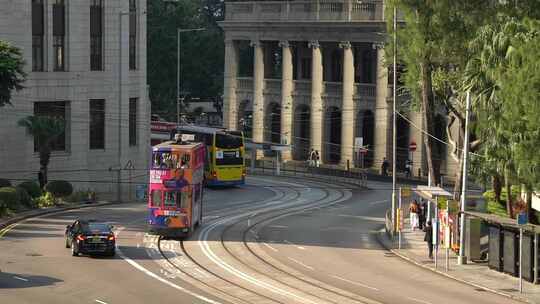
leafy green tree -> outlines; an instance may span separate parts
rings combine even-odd
[[[188,92],[191,97],[197,97],[203,99],[212,99],[222,95],[223,77],[224,40],[222,31],[216,23],[223,18],[223,1],[204,1],[186,0],[172,3],[161,1],[148,1],[148,81],[150,85],[150,96],[153,112],[171,120],[175,120],[176,106],[177,66],[177,28],[187,29],[203,27],[207,30],[202,31],[182,33],[180,47],[180,79],[181,91]]]
[[[403,17],[403,22],[398,29],[398,59],[405,67],[404,73],[400,76],[406,89],[412,97],[413,105],[416,109],[420,109],[423,115],[424,129],[434,135],[434,120],[437,109],[444,107],[450,115],[447,129],[448,137],[453,146],[451,150],[456,161],[461,165],[461,149],[463,140],[465,116],[464,95],[460,88],[460,74],[463,70],[469,56],[466,45],[477,27],[489,17],[492,7],[480,0],[469,1],[465,0],[422,1],[414,0],[395,0],[391,3],[397,6]],[[437,143],[430,137],[426,137],[424,141],[428,168],[434,184],[439,180],[439,166],[435,165],[434,147]],[[456,194],[460,192],[461,173],[458,169],[456,188]],[[455,122],[459,123],[458,134],[451,134],[450,129]],[[392,23],[391,16],[387,16],[388,24]],[[387,12],[393,11],[388,8]]]
[[[51,146],[55,139],[65,131],[64,127],[65,125],[63,120],[58,118],[45,116],[29,116],[19,120],[18,125],[25,128],[28,134],[32,135],[37,142],[40,161],[40,172],[43,174],[44,184],[47,184],[47,170],[50,159],[51,151]]]
[[[500,177],[504,177],[505,191],[509,192],[513,182],[518,178],[514,161],[515,150],[513,145],[514,139],[521,130],[515,126],[510,128],[511,121],[505,115],[504,107],[509,105],[514,106],[510,101],[501,94],[501,77],[507,73],[510,59],[517,46],[529,41],[532,34],[523,23],[515,18],[504,15],[500,15],[495,22],[486,25],[479,29],[476,38],[470,42],[470,51],[474,54],[468,63],[464,75],[464,90],[470,90],[475,98],[476,131],[482,139],[481,152],[484,158],[480,163],[484,170],[493,173],[493,189],[499,193]],[[509,216],[514,217],[512,196],[507,196],[506,208]]]
[[[25,63],[20,49],[5,41],[0,40],[0,107],[4,106],[7,104],[11,104],[11,99],[13,91],[19,91],[23,89],[22,83],[25,81],[26,75],[24,71],[24,65]]]

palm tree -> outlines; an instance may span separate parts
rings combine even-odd
[[[64,132],[64,120],[60,118],[45,116],[28,116],[18,121],[18,126],[25,127],[28,134],[33,136],[35,141],[37,142],[40,161],[40,172],[42,173],[43,185],[47,184],[47,168],[49,163],[51,152],[51,146],[54,141],[60,135]]]

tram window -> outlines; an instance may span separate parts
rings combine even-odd
[[[177,193],[175,192],[165,192],[164,202],[164,206],[167,207],[177,207]]]
[[[200,189],[201,185],[199,184],[195,185],[194,186],[194,202],[198,202],[200,199]]]
[[[151,193],[151,202],[150,200],[151,206],[155,207],[159,207],[161,205],[162,195],[162,191],[160,190],[153,190]]]
[[[190,202],[189,201],[189,192],[187,191],[183,191],[185,192],[181,192],[181,201],[180,208],[184,208],[182,209],[188,208]]]
[[[181,157],[180,166],[185,169],[189,169],[190,167],[190,158],[191,160],[190,154],[183,154]]]

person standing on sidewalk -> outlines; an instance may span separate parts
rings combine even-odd
[[[424,241],[426,241],[428,247],[428,251],[429,257],[431,260],[433,257],[433,241],[432,243],[433,237],[433,229],[431,223],[431,221],[427,221],[426,223],[425,230],[425,234]]]
[[[418,228],[419,216],[418,214],[420,210],[419,211],[419,206],[416,200],[413,200],[409,207],[410,216],[410,220],[411,230],[414,231],[415,231],[416,228]]]
[[[422,230],[424,229],[426,221],[426,205],[421,201],[419,205],[418,204],[419,208],[419,229]]]

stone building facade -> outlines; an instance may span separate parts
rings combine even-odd
[[[121,171],[122,191],[133,190],[131,182],[145,182],[149,153],[150,103],[148,99],[146,75],[146,0],[2,0],[0,4],[0,40],[8,41],[22,50],[26,63],[25,69],[28,74],[24,89],[14,95],[11,106],[0,107],[0,177],[15,180],[36,179],[39,168],[39,159],[33,140],[16,121],[29,115],[53,115],[65,118],[65,132],[55,143],[49,166],[49,180],[61,179],[71,181],[77,189],[94,189],[100,192],[117,192],[118,168],[127,169]]]
[[[225,33],[224,126],[231,129],[242,129],[256,142],[278,142],[291,144],[292,150],[282,156],[284,160],[305,160],[311,149],[320,151],[322,162],[327,164],[361,166],[361,159],[355,149],[355,138],[361,137],[369,152],[364,158],[364,166],[380,167],[384,158],[392,161],[392,77],[383,47],[386,39],[385,6],[384,1],[321,0],[315,1],[226,1],[226,18],[220,25]],[[398,117],[397,138],[397,168],[403,170],[407,159],[413,159],[414,173],[425,172],[425,157],[423,149],[422,116],[407,107],[408,97],[398,96],[398,110],[403,116]],[[443,173],[452,174],[456,163],[447,160],[448,149],[442,144],[438,149],[437,163]],[[438,115],[438,136],[445,138],[445,115]],[[408,147],[411,142],[417,143],[417,150],[410,154]]]

